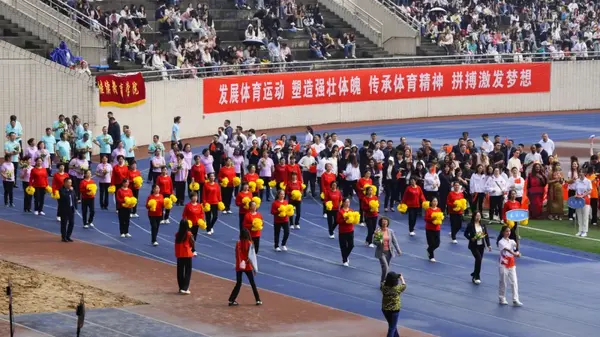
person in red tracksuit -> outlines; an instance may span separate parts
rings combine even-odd
[[[220,183],[224,178],[228,178],[228,183],[226,187],[221,187],[221,193],[223,201],[225,208],[223,214],[227,213],[231,214],[232,213],[230,209],[234,189],[233,184],[233,180],[236,176],[235,167],[233,166],[233,162],[231,158],[227,158],[226,163],[225,161],[225,166],[221,167],[218,173],[218,179]]]
[[[358,179],[356,186],[356,193],[358,197],[360,205],[361,204],[362,205],[363,200],[365,196],[365,186],[368,185],[372,185],[371,173],[370,168],[367,167],[367,169],[362,178]],[[361,217],[360,224],[362,226],[366,225],[365,224],[364,212],[362,207],[360,207],[360,213]]]
[[[302,176],[302,170],[298,164],[296,162],[296,158],[294,154],[291,154],[289,159],[289,163],[286,167],[286,181],[289,182],[293,179],[292,178],[293,173],[296,173],[297,180],[302,184],[303,183]],[[299,191],[303,192],[302,190]]]
[[[93,221],[95,213],[95,195],[90,195],[87,189],[88,185],[96,184],[92,179],[92,174],[91,170],[86,170],[84,173],[84,178],[80,182],[79,188],[80,188],[81,201],[82,205],[81,207],[82,211],[83,225],[84,228],[94,227]]]
[[[372,248],[376,248],[373,242],[373,237],[377,224],[378,210],[372,211],[369,203],[372,201],[378,201],[378,196],[373,194],[373,188],[370,186],[365,189],[366,194],[361,200],[361,204],[360,206],[362,210],[367,228],[366,246],[367,245]]]
[[[204,165],[201,161],[200,155],[194,155],[194,163],[190,170],[191,181],[199,184],[200,188],[197,192],[201,203],[204,200],[201,199],[203,187],[206,180],[206,169]]]
[[[240,231],[239,240],[236,244],[235,249],[235,260],[236,280],[236,284],[229,298],[229,306],[237,306],[239,305],[236,300],[242,285],[242,274],[246,275],[252,288],[253,293],[256,301],[256,305],[262,305],[258,291],[254,280],[254,276],[256,272],[256,267],[253,265],[256,259],[252,257],[253,251],[251,251],[252,243],[252,239],[248,230],[243,229]]]
[[[424,219],[425,221],[426,238],[428,246],[427,249],[429,260],[432,262],[436,262],[434,255],[434,251],[439,247],[440,243],[440,235],[441,225],[433,224],[432,213],[437,212],[441,212],[441,210],[438,206],[438,200],[434,197],[430,203],[430,207],[426,210]]]
[[[256,167],[252,164],[248,166],[248,173],[245,174],[243,178],[243,182],[249,183],[252,182],[257,183],[255,182],[259,179],[259,175],[256,172]],[[259,192],[258,188],[257,187],[253,193],[253,196],[258,196]]]
[[[129,233],[130,220],[131,214],[131,208],[123,205],[126,197],[133,197],[133,193],[131,189],[129,189],[129,179],[125,179],[121,181],[121,187],[116,193],[116,203],[118,215],[120,230],[121,238],[130,237],[132,236]]]
[[[248,208],[245,208],[243,202],[242,202],[244,198],[247,198],[252,199],[253,195],[249,190],[249,186],[247,182],[243,182],[241,188],[241,189],[236,196],[235,204],[238,206],[239,210],[239,229],[243,228],[243,223],[245,215],[249,212],[249,205],[248,203]]]
[[[64,163],[61,163],[57,164],[57,171],[53,176],[52,183],[52,189],[53,193],[55,193],[61,189],[63,187],[65,179],[69,177],[68,173],[65,172],[65,167]],[[57,210],[57,221],[60,223],[61,219],[58,212],[58,207]]]
[[[414,228],[415,230],[417,215],[419,210],[422,206],[422,203],[426,200],[421,187],[416,184],[416,179],[411,177],[409,184],[406,188],[404,193],[402,196],[402,203],[406,204],[408,208],[407,213],[408,213],[409,231],[410,236],[415,236]]]
[[[170,176],[166,166],[161,168],[161,173],[156,179],[156,185],[158,186],[163,197],[163,199],[169,198],[173,193],[173,184],[171,176]],[[170,214],[170,209],[164,209],[164,214],[159,224],[169,224],[170,222],[169,218]]]
[[[448,194],[446,202],[447,208],[447,212],[450,214],[451,234],[452,243],[457,244],[456,235],[462,227],[462,220],[463,212],[462,210],[456,211],[454,209],[456,200],[464,199],[464,195],[461,189],[460,183],[456,180],[453,184],[453,189]]]
[[[296,190],[302,193],[303,189],[302,188],[302,182],[298,180],[299,175],[295,172],[292,172],[291,177],[286,186],[285,192],[288,198],[290,204],[294,206],[295,210],[294,216],[289,218],[290,229],[301,229],[299,224],[301,216],[302,199],[295,201],[291,199],[292,191]]]
[[[135,160],[134,159],[129,166],[129,174],[128,178],[131,183],[131,187],[133,194],[133,196],[137,199],[139,199],[139,191],[140,189],[135,187],[133,183],[133,179],[136,177],[140,176],[141,178],[141,173],[137,168],[137,164]],[[137,213],[137,204],[132,208],[132,212],[131,217],[138,218],[139,216]]]
[[[198,202],[198,195],[194,190],[190,194],[190,201],[185,205],[182,216],[183,219],[189,220],[192,222],[192,226],[191,231],[195,242],[196,241],[199,228],[198,222],[201,218],[204,221],[205,217],[202,204]],[[197,257],[197,252],[193,248],[193,255]]]
[[[287,167],[285,159],[282,157],[276,165],[275,164],[273,176],[275,181],[276,181],[276,188],[277,190],[281,189],[281,183],[286,184],[287,184]]]
[[[333,180],[326,191],[324,197],[324,204],[331,201],[332,205],[332,209],[327,211],[327,217],[329,236],[330,239],[334,239],[334,231],[337,226],[337,214],[339,210],[342,203],[342,196],[341,192],[338,188],[337,181]]]
[[[506,213],[512,210],[521,209],[521,203],[517,199],[517,194],[516,190],[510,190],[508,193],[508,199],[505,203],[503,207],[502,213],[502,217],[503,221],[507,224]],[[518,224],[516,221],[510,233],[509,239],[516,241],[517,246],[515,251],[519,251],[519,245]]]
[[[287,251],[286,243],[289,237],[289,216],[279,217],[279,208],[282,206],[287,206],[288,202],[285,198],[285,191],[281,190],[278,190],[275,199],[272,204],[271,209],[271,213],[274,217],[274,247],[275,251]],[[281,249],[279,243],[280,234],[282,227],[284,232],[283,238],[281,242]]]
[[[207,231],[208,236],[214,234],[214,226],[218,218],[218,203],[222,201],[221,193],[221,189],[219,185],[215,180],[215,173],[208,173],[208,181],[204,186],[202,199],[204,203],[208,203],[210,206],[210,211],[206,213]]]
[[[149,220],[151,227],[151,242],[153,246],[158,246],[157,236],[158,234],[160,225],[162,222],[163,217],[164,199],[163,195],[160,192],[160,187],[156,184],[152,185],[152,190],[146,201],[146,207],[148,210],[148,214]],[[156,209],[153,211],[149,209],[148,203],[151,199],[156,201]]]
[[[254,220],[257,219],[263,220],[262,216],[257,210],[256,204],[253,200],[249,204],[249,210],[246,214],[244,218],[243,227],[250,232],[256,254],[257,252],[258,254],[260,242],[261,230],[252,230]]]
[[[323,172],[320,178],[320,190],[325,196],[330,189],[330,188],[332,181],[336,181],[337,177],[335,173],[333,172],[332,168],[332,164],[328,163],[326,164],[325,165],[325,172]],[[328,213],[325,207],[326,200],[323,200],[323,216],[326,217]]]
[[[118,162],[115,166],[114,165],[111,180],[111,185],[115,186],[116,190],[119,190],[121,186],[124,179],[128,179],[129,175],[129,169],[126,163],[124,156],[120,155],[116,157]]]
[[[342,258],[342,262],[344,266],[349,267],[349,256],[354,247],[354,225],[345,221],[344,216],[345,213],[354,211],[350,207],[350,199],[346,197],[343,201],[342,206],[339,210],[336,217],[336,221],[338,225],[339,238],[339,242]]]
[[[30,174],[29,185],[35,188],[34,197],[34,215],[46,215],[43,211],[44,201],[46,192],[46,188],[48,185],[48,176],[47,169],[42,167],[42,158],[37,158],[35,162],[35,166],[31,170]]]

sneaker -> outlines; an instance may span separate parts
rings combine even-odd
[[[343,265],[343,266],[348,267],[349,267],[349,263],[348,262],[344,262]]]
[[[323,214],[323,218],[327,218],[327,214]]]
[[[193,252],[193,256],[195,257],[199,255],[198,254],[197,252]]]
[[[288,250],[286,246],[282,246],[281,248],[283,251],[287,251]]]
[[[230,210],[227,211],[228,214],[232,214],[232,211]]]
[[[277,247],[275,247],[274,250],[278,252],[281,252],[282,251],[281,248]]]
[[[84,229],[88,229],[89,227],[87,224],[83,226]]]
[[[170,224],[170,220],[168,219],[166,219],[164,223],[165,224]]]
[[[329,235],[330,240],[331,239],[335,239],[335,236],[333,235]]]
[[[125,234],[121,234],[120,236],[121,238],[125,238],[126,237]]]
[[[581,237],[587,237],[587,232],[582,232]]]
[[[458,242],[455,238],[454,240],[452,240],[453,245],[454,244],[458,244]]]
[[[481,284],[481,281],[478,279],[476,279],[472,282],[477,285]]]
[[[296,230],[300,229],[300,225],[295,225],[295,229],[298,229]]]
[[[222,214],[225,215],[227,214],[227,211],[223,211]]]
[[[414,236],[417,234],[413,231],[409,233],[410,236]]]
[[[213,230],[209,231],[208,230],[207,235],[211,236],[212,235],[212,231]]]
[[[124,235],[128,238],[131,238],[133,236],[131,234],[127,233]]]
[[[57,216],[56,218],[57,222],[60,222],[61,221],[61,217]],[[37,215],[38,213],[36,210],[35,214]]]
[[[430,258],[429,261],[433,263],[437,262],[435,258]]]
[[[159,243],[155,241],[155,243],[154,241],[152,245],[154,246],[158,246],[159,244]]]
[[[40,215],[44,216],[46,214],[42,211],[40,211],[39,214]]]
[[[191,292],[189,289],[182,292],[186,295],[190,295],[191,293]]]
[[[579,231],[579,232],[574,235],[578,236],[581,236],[583,232]]]
[[[139,215],[136,213],[135,213],[131,215],[133,216],[131,217],[138,218],[139,218]]]
[[[573,221],[574,219],[575,218],[569,217],[569,221]]]
[[[96,226],[92,223],[89,223],[90,228],[91,227],[95,227]]]
[[[165,220],[161,220],[160,223],[161,224],[165,224]]]
[[[362,222],[358,224],[358,226],[365,227],[366,226],[364,222]]]
[[[210,232],[212,234],[214,234],[214,229],[211,229]]]
[[[181,290],[180,288],[179,293],[180,294],[184,294],[184,290]]]
[[[514,300],[513,303],[514,306],[519,307],[523,306],[523,303],[518,300]]]
[[[258,300],[257,302],[256,300],[256,305],[259,306],[263,304],[262,301]]]
[[[384,208],[384,212],[388,212],[389,211],[388,208]]]
[[[134,217],[133,214],[130,214],[130,218],[133,218]]]
[[[395,211],[394,207],[391,207],[390,210],[391,212],[395,212]]]
[[[240,306],[238,305],[240,304],[235,301],[230,301],[228,304],[228,306]]]
[[[373,248],[377,247],[372,243],[368,245],[368,247]]]
[[[35,215],[39,215],[39,212],[37,211],[34,212]],[[59,219],[58,221],[60,221]]]
[[[499,298],[499,304],[504,305],[508,305],[508,303],[505,298],[501,298],[500,300]]]

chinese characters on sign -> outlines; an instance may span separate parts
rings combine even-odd
[[[102,75],[96,77],[96,82],[99,93],[100,106],[130,107],[142,104],[145,102],[146,95],[145,90],[145,83],[141,73],[136,73],[134,74]]]
[[[399,99],[484,95],[550,92],[550,63],[524,63],[515,64],[460,65],[406,68],[386,68],[324,71],[318,72],[278,73],[262,75],[215,78],[204,79],[204,113],[214,113],[243,110],[317,104]]]

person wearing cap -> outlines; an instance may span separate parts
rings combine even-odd
[[[388,330],[387,337],[400,337],[397,329],[397,325],[401,308],[401,295],[406,289],[406,283],[402,275],[403,274],[398,274],[392,271],[387,274],[385,281],[381,285],[380,289],[382,293],[382,311],[388,323]]]
[[[493,151],[494,150],[494,146],[493,142],[489,139],[489,134],[485,133],[481,135],[482,139],[482,142],[480,148],[480,150],[484,153],[488,153]]]

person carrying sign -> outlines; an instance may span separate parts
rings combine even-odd
[[[499,279],[499,303],[502,305],[507,305],[508,303],[505,296],[506,292],[506,288],[507,280],[510,284],[513,297],[513,306],[523,306],[519,299],[518,287],[515,261],[515,257],[520,257],[520,253],[516,249],[517,245],[515,241],[510,238],[510,229],[508,226],[504,225],[501,230],[497,244],[500,250]]]

